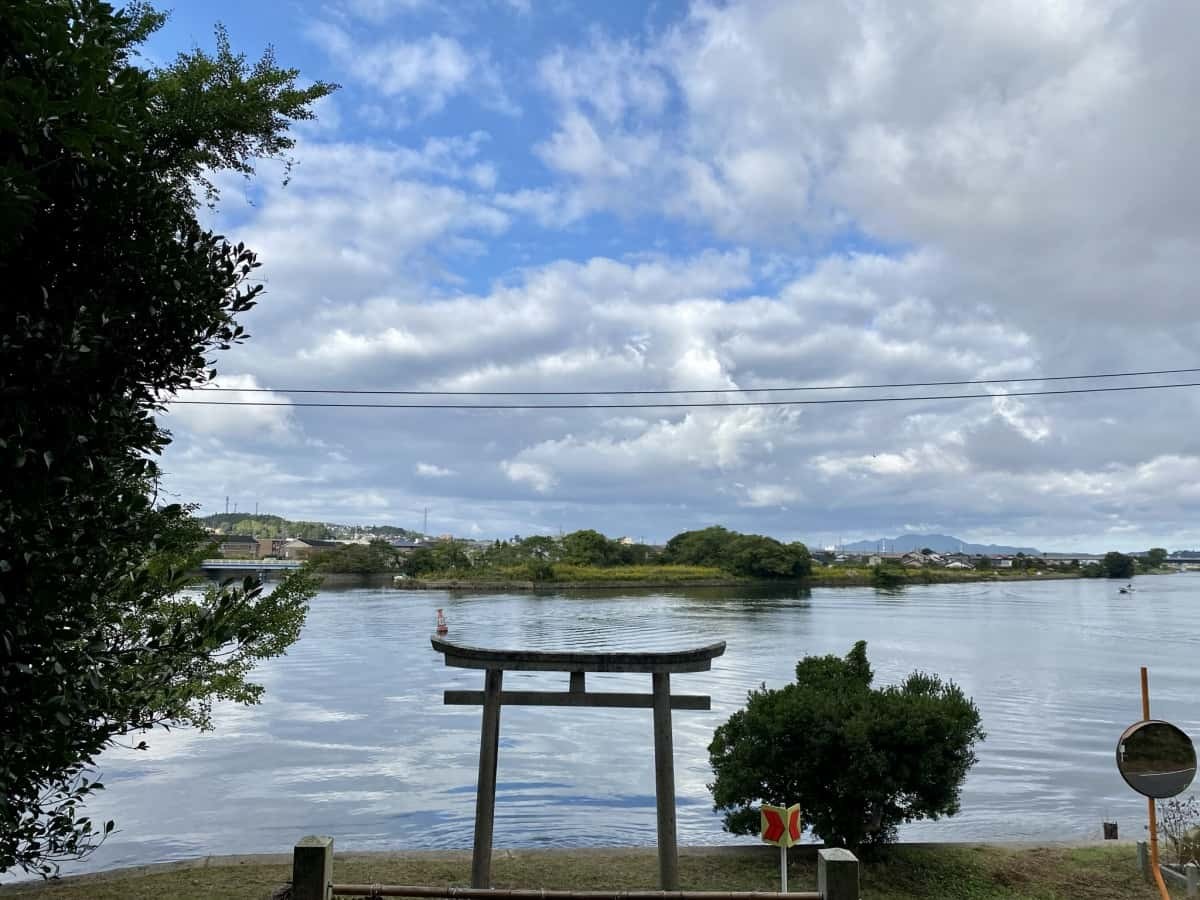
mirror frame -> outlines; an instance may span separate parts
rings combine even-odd
[[[1197,755],[1195,745],[1190,736],[1177,726],[1164,720],[1147,719],[1136,722],[1126,728],[1122,733],[1117,742],[1115,753],[1117,767],[1122,778],[1129,787],[1139,794],[1157,800],[1166,799],[1181,794],[1190,787],[1195,778],[1197,767]],[[1164,795],[1149,794],[1134,784],[1126,774],[1122,766],[1121,749],[1126,740],[1141,730],[1151,725],[1168,727],[1186,740],[1191,753],[1191,761],[1192,777],[1176,792]]]

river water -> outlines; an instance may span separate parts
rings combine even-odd
[[[261,706],[218,708],[215,732],[153,733],[149,751],[111,750],[100,761],[106,792],[89,806],[94,818],[116,818],[119,830],[89,861],[64,868],[64,873],[215,853],[286,852],[298,837],[311,833],[332,834],[341,849],[453,848],[471,846],[480,710],[442,705],[442,690],[481,688],[482,672],[447,668],[428,643],[436,608],[443,607],[457,642],[505,648],[671,649],[725,640],[729,647],[710,672],[674,676],[674,691],[712,694],[712,711],[674,713],[679,840],[686,845],[748,841],[724,834],[711,806],[706,748],[714,728],[744,703],[748,689],[786,684],[799,656],[844,652],[865,638],[878,684],[894,682],[918,668],[958,682],[980,707],[987,736],[965,786],[959,816],[902,828],[904,839],[1068,840],[1099,837],[1101,820],[1119,820],[1122,838],[1142,835],[1145,803],[1124,785],[1114,767],[1114,744],[1123,727],[1140,717],[1138,666],[1151,666],[1152,713],[1200,735],[1200,574],[1139,577],[1134,595],[1119,595],[1115,583],[1093,580],[921,586],[887,594],[868,588],[814,589],[810,592],[743,589],[469,595],[373,588],[325,589],[315,598],[301,639],[286,656],[263,665],[256,676],[267,688]],[[655,824],[650,710],[503,708],[495,846],[653,845]],[[588,689],[649,691],[648,675],[591,675]],[[509,674],[504,687],[566,689],[566,675]]]

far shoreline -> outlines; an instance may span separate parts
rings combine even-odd
[[[1003,583],[1023,581],[1084,580],[1083,576],[1072,573],[1044,572],[1040,574],[1025,572],[1013,575],[991,574],[960,575],[940,572],[904,573],[896,585],[882,586],[876,584],[871,572],[833,577],[812,576],[795,579],[760,579],[736,577],[689,579],[663,579],[549,580],[539,581],[512,579],[461,578],[451,579],[413,579],[394,580],[393,585],[397,590],[504,591],[545,592],[563,589],[580,590],[664,589],[671,588],[783,588],[804,589],[818,587],[880,587],[885,590],[895,587],[942,584],[983,583]],[[1120,581],[1120,579],[1086,579],[1100,581]]]

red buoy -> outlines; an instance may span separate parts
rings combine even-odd
[[[439,608],[437,611],[436,622],[436,633],[440,635],[448,633],[448,624],[443,613],[443,610]]]

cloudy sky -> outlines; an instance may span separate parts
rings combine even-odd
[[[492,391],[687,390],[1021,378],[1200,366],[1200,181],[1197,177],[1200,4],[1063,0],[704,4],[467,0],[447,9],[419,0],[182,1],[149,49],[153,59],[211,40],[217,20],[248,54],[274,43],[281,62],[344,86],[300,132],[291,184],[268,165],[252,183],[227,178],[216,227],[259,251],[268,292],[245,321],[253,339],[219,360],[223,387]],[[1049,397],[707,409],[485,411],[174,406],[165,419],[176,438],[165,459],[169,488],[213,513],[229,503],[297,517],[418,527],[427,506],[431,532],[487,537],[587,528],[653,540],[712,523],[820,544],[920,529],[1063,550],[1200,546],[1200,388]],[[968,390],[989,393],[1070,385],[1002,383]],[[226,399],[306,400],[302,395],[228,393]],[[768,395],[778,400],[853,395],[820,392]],[[661,401],[714,400],[712,395],[666,395]]]

